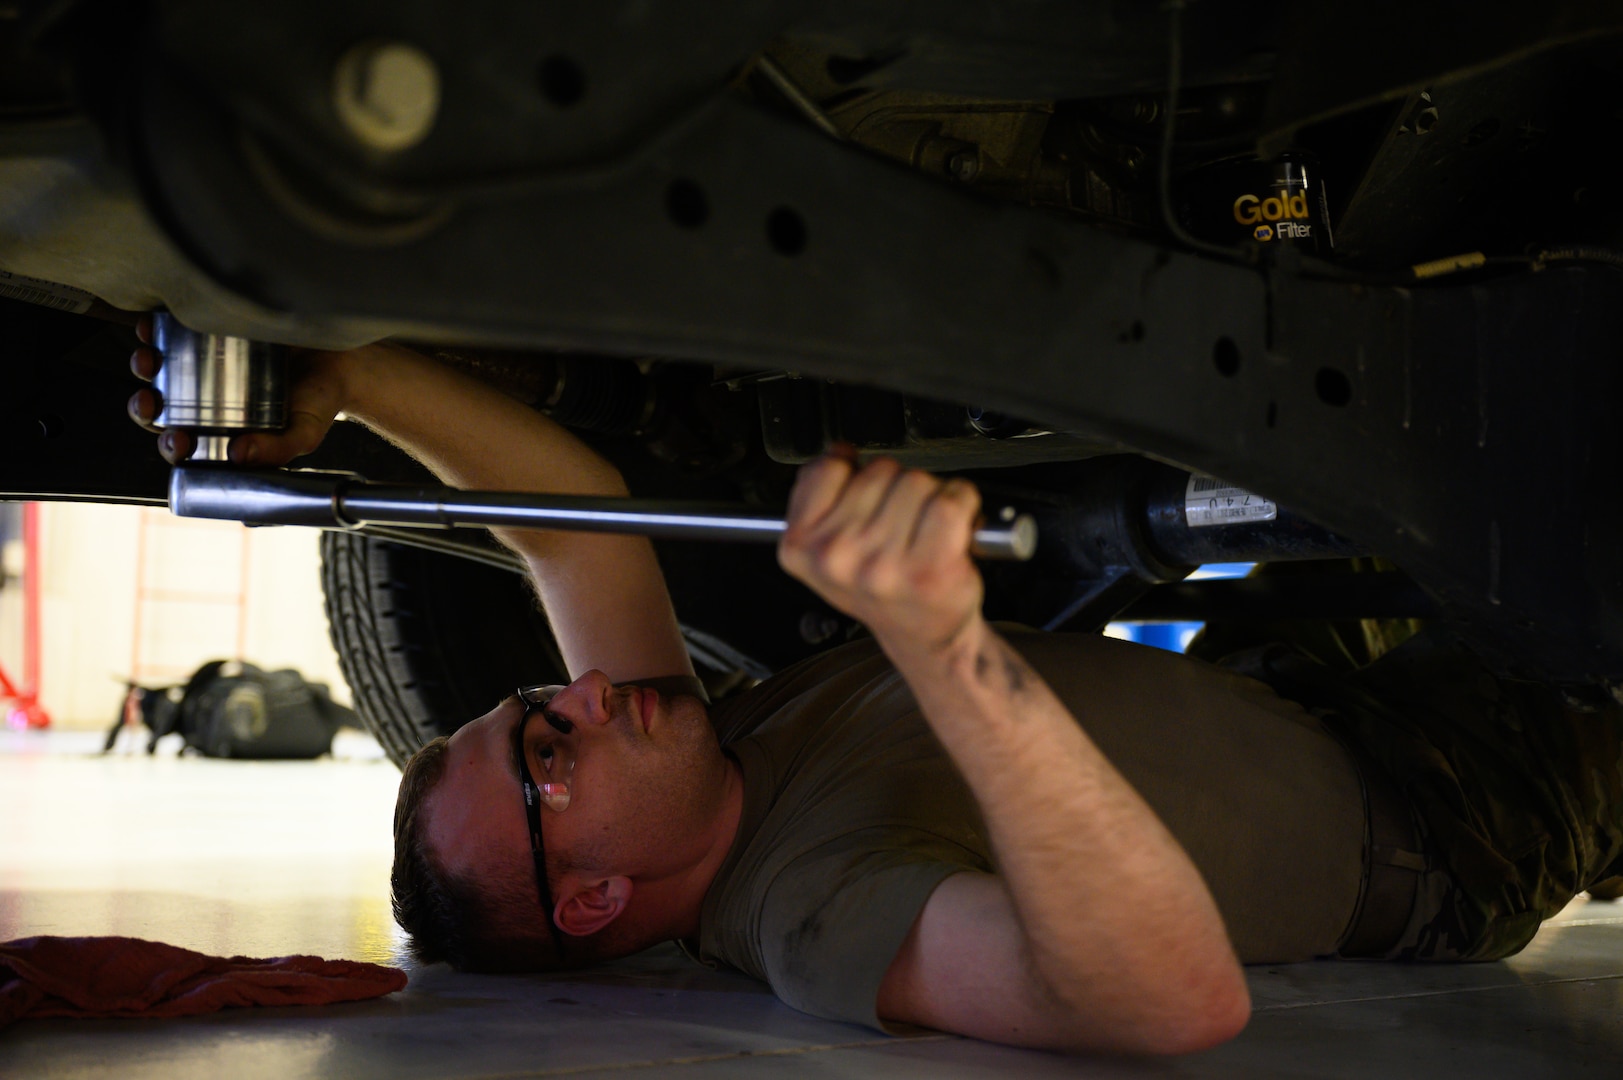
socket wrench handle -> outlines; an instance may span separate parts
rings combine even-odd
[[[371,484],[352,474],[278,470],[238,470],[205,465],[180,465],[170,475],[169,504],[175,515],[268,524],[353,527],[369,523],[425,527],[496,526],[633,534],[672,539],[775,542],[788,527],[783,517],[724,503],[476,491],[442,487]],[[1033,556],[1038,538],[1035,520],[1006,507],[994,522],[977,528],[970,552],[978,558],[1023,561]]]

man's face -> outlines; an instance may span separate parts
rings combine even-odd
[[[561,733],[537,715],[526,727],[524,749],[532,776],[545,783],[547,761],[573,757],[568,808],[561,813],[543,805],[540,814],[545,847],[552,862],[563,853],[597,873],[653,880],[685,869],[695,857],[694,843],[721,808],[727,767],[702,703],[687,695],[670,698],[632,685],[613,686],[601,672],[589,671],[553,697],[546,709],[574,725],[569,734]],[[504,873],[533,881],[528,831],[513,751],[513,733],[525,710],[515,696],[457,731],[449,740],[445,775],[428,799],[427,840],[432,851],[448,874],[480,880]],[[535,916],[544,918],[538,894]]]

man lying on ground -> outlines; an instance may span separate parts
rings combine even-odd
[[[1241,1031],[1250,1012],[1241,962],[1280,963],[1332,956],[1483,960],[1512,954],[1584,886],[1623,870],[1623,724],[1618,706],[1496,676],[1445,630],[1428,630],[1385,653],[1368,642],[1361,666],[1275,640],[1235,650],[1226,668],[1092,635],[1057,635],[990,626],[981,616],[982,580],[967,553],[979,506],[974,487],[877,460],[862,466],[837,454],[802,469],[779,554],[784,568],[872,632],[711,706],[693,670],[650,542],[633,536],[496,530],[526,562],[573,682],[563,687],[529,687],[422,751],[405,767],[396,814],[395,911],[422,959],[489,971],[583,966],[675,939],[696,959],[754,974],[796,1009],[879,1027],[921,1025],[1017,1045],[1169,1054],[1212,1047]],[[395,345],[303,357],[289,431],[234,439],[234,461],[274,466],[315,448],[340,410],[374,428],[456,487],[614,496],[627,494],[616,469],[546,417],[461,374]],[[189,435],[167,432],[160,448],[173,461],[191,452]],[[142,390],[130,408],[143,423],[158,413],[156,395]],[[158,358],[142,349],[132,364],[150,378]]]

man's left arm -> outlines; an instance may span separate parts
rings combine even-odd
[[[882,982],[878,1005],[880,1017],[1021,1045],[1150,1053],[1187,1052],[1215,1045],[1237,1034],[1250,1015],[1247,987],[1215,903],[1187,854],[1034,670],[981,618],[982,583],[967,553],[980,505],[973,487],[878,461],[862,469],[836,457],[806,467],[791,502],[790,526],[779,552],[785,568],[870,628],[913,691],[927,720],[974,793],[986,821],[999,873],[954,875],[934,891]]]
[[[459,488],[620,497],[629,494],[617,469],[574,435],[544,415],[472,377],[398,344],[382,342],[344,353],[308,353],[300,358],[305,374],[294,386],[292,422],[287,431],[237,436],[232,453],[252,456],[254,464],[279,464],[316,448],[339,410],[369,426],[429,468],[443,482]],[[693,676],[693,670],[653,547],[646,537],[496,527],[493,534],[525,559],[571,679],[595,667],[615,682],[664,676]]]

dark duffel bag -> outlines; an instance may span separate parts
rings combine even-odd
[[[198,669],[185,684],[161,688],[131,687],[105,745],[110,751],[119,730],[137,716],[151,733],[146,751],[152,754],[160,737],[173,732],[182,735],[186,747],[210,757],[253,759],[310,759],[328,752],[338,727],[358,725],[353,711],[332,701],[326,684],[308,682],[292,668],[269,672],[242,661],[211,661]]]

